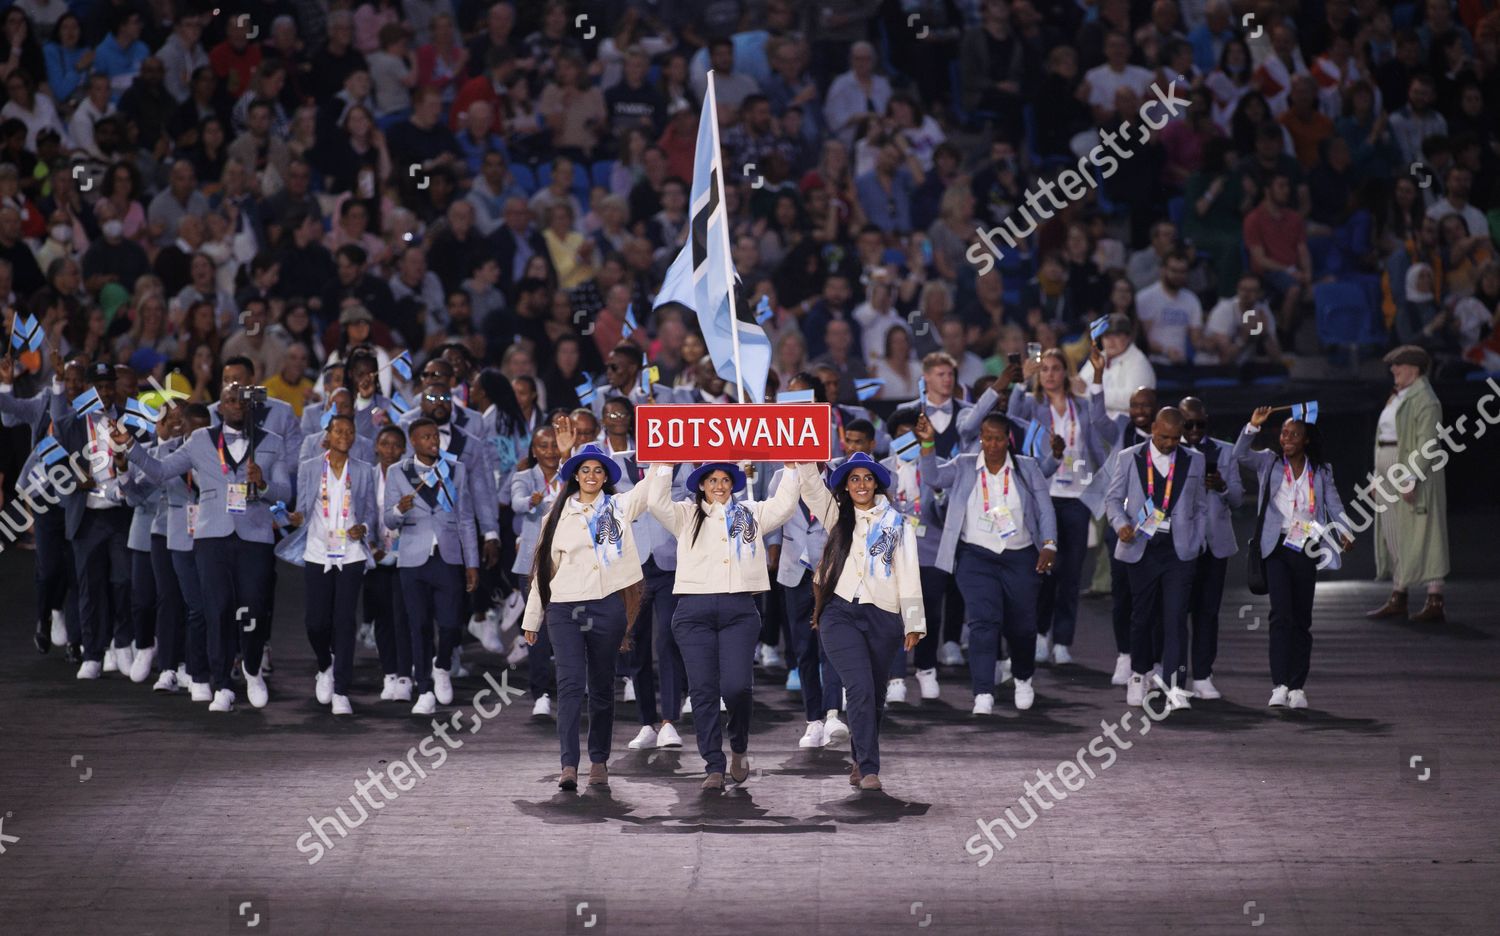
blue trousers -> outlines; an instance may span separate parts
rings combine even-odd
[[[306,629],[320,673],[333,665],[334,694],[348,695],[352,678],[357,628],[357,608],[366,569],[364,562],[360,561],[326,569],[311,562],[304,567],[306,588],[304,600]]]
[[[682,702],[687,684],[685,665],[672,632],[671,623],[678,601],[674,592],[675,572],[660,569],[652,558],[643,565],[644,580],[641,604],[632,634],[634,643],[630,652],[621,655],[626,675],[633,680],[641,725],[653,725],[661,719],[671,722],[680,719]],[[660,711],[657,702],[657,678],[652,666],[653,636],[660,673]]]
[[[848,693],[847,719],[850,730],[853,755],[862,775],[878,774],[880,770],[879,731],[885,708],[885,681],[891,669],[892,658],[901,653],[904,628],[899,614],[883,610],[872,604],[853,604],[833,595],[820,616],[821,640]]]
[[[951,637],[955,643],[959,641],[962,629],[962,600],[951,600],[949,594],[953,589],[952,575],[934,566],[923,566],[918,569],[926,616],[927,632],[918,643],[914,651],[914,665],[918,670],[933,669],[937,667],[937,655],[940,644]],[[950,626],[950,620],[957,620],[957,626]]]
[[[403,567],[399,569],[400,585],[410,634],[414,685],[419,695],[433,690],[432,667],[437,664],[446,671],[451,663],[451,655],[461,636],[460,626],[465,605],[465,579],[463,566],[447,564],[435,553],[421,567]]]
[[[127,549],[131,567],[131,585],[130,589],[132,630],[135,646],[142,649],[154,645],[156,637],[159,597],[156,586],[150,551]]]
[[[79,602],[85,660],[101,661],[113,637],[114,647],[125,647],[132,642],[132,628],[129,599],[131,571],[127,542],[132,513],[127,507],[100,510],[86,509],[72,543],[75,565],[78,574]]]
[[[38,514],[34,517],[35,567],[38,595],[38,619],[49,623],[51,611],[60,609],[64,611],[69,643],[82,644],[82,636],[74,553],[66,538],[64,513],[60,507]]]
[[[1043,576],[1039,598],[1038,615],[1038,634],[1051,635],[1054,644],[1070,647],[1073,643],[1078,616],[1079,588],[1087,552],[1088,529],[1093,516],[1079,498],[1052,497],[1057,524],[1057,558],[1052,575]]]
[[[994,694],[995,663],[999,658],[1000,639],[1004,636],[1010,651],[1015,680],[1029,680],[1034,673],[1038,595],[1042,584],[1035,568],[1039,551],[1033,546],[996,553],[985,548],[960,542],[953,573],[963,596],[970,628],[969,659],[973,694]]]
[[[184,661],[185,643],[185,608],[172,554],[168,549],[166,535],[153,535],[150,557],[157,600],[156,607],[156,661],[161,671],[174,670]]]
[[[1114,553],[1119,534],[1106,522],[1105,543],[1110,565],[1112,617],[1112,624],[1118,654],[1132,653],[1131,640],[1132,604],[1128,565],[1115,558]]]
[[[590,716],[588,746],[591,763],[606,763],[611,752],[614,711],[614,666],[626,628],[625,610],[622,595],[616,593],[599,600],[579,602],[552,602],[546,609],[544,631],[549,632],[553,648],[558,697],[557,726],[562,766],[577,768],[580,762],[579,734],[585,685],[587,689]]]
[[[1156,659],[1156,630],[1160,628],[1164,680],[1170,685],[1185,686],[1188,673],[1188,633],[1187,620],[1195,561],[1178,559],[1170,533],[1160,533],[1150,538],[1140,561],[1126,565],[1131,595],[1131,618],[1130,649],[1133,673],[1149,674]]]
[[[274,554],[272,544],[243,541],[236,533],[223,537],[196,539],[192,553],[197,568],[206,626],[210,684],[214,692],[230,688],[231,673],[236,650],[241,655],[245,674],[259,675],[262,656],[268,637]]]
[[[539,630],[536,643],[530,646],[527,657],[527,667],[530,697],[534,700],[555,692],[556,682],[553,658],[554,654],[548,628],[544,627]],[[523,597],[529,599],[531,581],[529,577],[523,580],[522,589]]]
[[[1220,609],[1227,568],[1228,559],[1216,557],[1206,551],[1196,561],[1190,602],[1191,616],[1192,671],[1193,679],[1205,679],[1211,677],[1217,650]]]
[[[805,712],[808,722],[822,720],[828,711],[841,709],[844,684],[823,650],[819,632],[811,628],[811,617],[814,606],[813,576],[809,572],[797,586],[783,589],[787,614],[792,636],[790,651],[798,669]]]
[[[192,551],[173,551],[170,557],[182,598],[185,624],[184,655],[189,675],[195,682],[210,683],[210,669],[207,651],[207,629],[206,608],[202,594],[198,570]]]
[[[367,571],[364,579],[363,598],[364,613],[373,623],[378,655],[383,675],[412,678],[411,637],[407,622],[398,569],[395,565],[377,566]]]
[[[671,624],[684,659],[693,706],[694,724],[699,749],[708,773],[724,773],[727,761],[722,750],[722,729],[718,702],[721,697],[726,702],[731,751],[742,754],[747,750],[752,707],[753,656],[762,625],[751,593],[709,595],[681,595]]]
[[[1316,584],[1317,562],[1304,554],[1279,545],[1265,560],[1270,603],[1270,666],[1273,685],[1286,685],[1290,689],[1304,688],[1310,667],[1312,611]]]

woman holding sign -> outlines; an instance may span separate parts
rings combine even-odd
[[[1345,535],[1334,545],[1327,527],[1344,512],[1334,482],[1332,468],[1319,454],[1315,432],[1310,423],[1291,417],[1282,424],[1279,437],[1280,455],[1268,450],[1252,451],[1249,445],[1274,410],[1269,407],[1256,408],[1234,447],[1233,460],[1252,466],[1256,472],[1261,522],[1256,534],[1264,561],[1270,601],[1270,662],[1273,690],[1268,705],[1274,707],[1307,708],[1304,686],[1310,665],[1312,611],[1317,571],[1325,564],[1337,570],[1341,553],[1352,547],[1353,539]]]
[[[708,769],[703,790],[724,790],[726,765],[717,700],[726,700],[732,761],[728,766],[731,780],[744,784],[749,774],[747,751],[751,713],[752,662],[762,624],[754,597],[770,588],[763,535],[782,526],[797,508],[800,489],[789,465],[776,491],[766,502],[736,502],[731,497],[746,488],[746,475],[736,463],[712,462],[701,465],[686,478],[685,489],[694,493],[693,500],[670,501],[671,467],[658,465],[642,486],[649,491],[651,512],[677,541],[677,568],[674,594],[681,596],[671,625],[686,667],[699,751]]]
[[[563,486],[545,515],[532,564],[532,579],[522,624],[527,644],[536,645],[544,623],[553,648],[558,698],[557,721],[562,763],[559,788],[576,791],[580,754],[578,736],[586,684],[590,707],[589,752],[591,764],[587,783],[591,786],[607,786],[614,707],[614,674],[617,654],[630,649],[629,626],[638,609],[643,574],[630,524],[646,510],[650,487],[642,485],[616,497],[615,485],[621,478],[621,467],[598,446],[590,443],[563,463],[556,476]],[[553,431],[558,449],[570,452],[575,440],[571,422],[560,419]]]
[[[889,470],[865,453],[855,453],[829,475],[826,488],[815,466],[805,463],[797,470],[802,500],[830,533],[816,575],[816,602],[811,625],[821,633],[821,640],[848,693],[848,713],[854,762],[849,781],[863,790],[880,790],[879,728],[885,705],[884,687],[896,654],[914,648],[926,631],[915,529],[919,521],[910,521],[885,497],[892,480]]]

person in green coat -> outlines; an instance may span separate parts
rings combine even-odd
[[[1408,614],[1408,588],[1425,583],[1427,591],[1423,608],[1409,619],[1419,623],[1444,623],[1443,583],[1450,570],[1445,476],[1442,469],[1448,458],[1437,430],[1442,421],[1442,407],[1426,377],[1432,361],[1425,349],[1405,344],[1389,352],[1383,360],[1391,369],[1395,387],[1379,419],[1375,453],[1375,473],[1391,481],[1391,488],[1401,492],[1406,484],[1397,484],[1392,468],[1399,463],[1407,468],[1412,485],[1392,504],[1384,505],[1375,518],[1375,547],[1377,579],[1391,579],[1394,590],[1384,605],[1366,614],[1371,620]]]

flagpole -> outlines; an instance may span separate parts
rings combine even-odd
[[[744,403],[745,398],[738,332],[735,286],[736,270],[734,266],[728,238],[729,218],[724,188],[723,172],[716,177],[717,197],[720,208],[724,213],[724,230],[726,235],[722,240],[728,291],[732,352],[738,403]],[[707,90],[704,105],[704,113],[710,122],[713,152],[723,167],[722,155],[717,118],[714,71],[710,69],[708,73]]]

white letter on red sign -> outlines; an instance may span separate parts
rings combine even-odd
[[[647,419],[647,426],[648,446],[654,450],[663,446],[664,441],[661,430],[661,425],[659,421],[648,416]]]
[[[803,429],[798,442],[799,447],[810,443],[816,445],[819,440],[816,426],[813,420],[809,417],[804,420]]]

